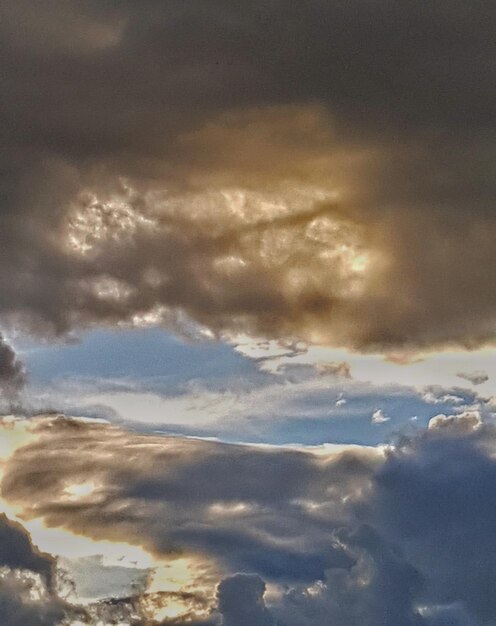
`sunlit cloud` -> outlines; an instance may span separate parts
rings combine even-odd
[[[226,0],[166,2],[44,0],[4,0],[0,5],[0,134],[0,414],[0,564],[0,621],[13,626],[182,626],[321,626],[328,623],[350,626],[490,626],[496,613],[492,583],[496,574],[492,494],[496,486],[496,345],[494,119],[496,9],[488,0],[416,3],[357,0],[301,3]]]
[[[480,530],[475,547],[465,546],[462,561],[442,540],[444,529],[422,518],[416,507],[428,492],[438,502],[438,490],[450,501],[435,512],[458,533],[479,525],[476,518],[462,514],[463,507],[453,516],[450,502],[460,499],[459,480],[474,482],[475,476],[491,481],[495,441],[494,426],[484,425],[480,418],[468,413],[457,416],[436,416],[426,430],[397,444],[378,448],[350,447],[338,449],[227,445],[209,441],[139,435],[108,425],[58,416],[39,418],[30,424],[37,439],[15,450],[9,459],[2,482],[3,497],[20,505],[25,523],[34,541],[36,531],[29,520],[35,511],[39,523],[57,530],[59,537],[52,559],[60,555],[60,546],[67,542],[63,533],[89,541],[100,560],[71,562],[77,587],[63,599],[31,584],[29,596],[15,595],[24,607],[41,604],[36,610],[55,610],[60,615],[80,612],[82,624],[106,622],[111,606],[128,620],[133,613],[156,623],[166,618],[217,623],[221,614],[235,625],[242,615],[263,615],[269,625],[279,618],[286,623],[317,625],[324,614],[365,616],[373,605],[375,623],[395,605],[400,620],[438,613],[445,604],[459,603],[481,617],[487,610],[477,586],[461,584],[457,575],[491,538]],[[102,551],[103,545],[121,547],[115,539],[125,518],[129,537],[154,557],[148,568],[140,570],[136,562],[126,584],[136,584],[131,597],[114,596],[113,604],[77,595],[78,567],[102,576],[116,569],[125,588],[122,569],[133,566]],[[79,475],[84,467],[88,484],[97,475],[106,485],[106,501],[96,509],[85,488],[80,490],[77,508],[68,508],[59,496],[66,488],[55,472],[67,477]],[[38,474],[39,461],[49,448],[53,463],[50,482]],[[394,594],[377,604],[376,585],[383,587],[394,576]],[[423,483],[406,497],[407,477],[412,471]],[[404,539],[404,527],[414,515],[416,522],[411,540]],[[121,443],[120,454],[107,455],[109,439]],[[453,454],[458,458],[456,487],[451,477]],[[483,485],[470,497],[477,500],[487,491]],[[486,562],[480,576],[486,576],[494,564]],[[441,473],[431,471],[439,465],[439,454],[444,459]],[[226,473],[225,466],[238,468],[236,475]],[[397,501],[405,505],[414,497],[404,514]],[[448,569],[439,566],[440,559],[451,563]],[[77,463],[71,462],[69,451],[76,452]],[[62,561],[71,573],[70,559]],[[15,582],[17,573],[5,572]],[[136,513],[136,498],[142,504]]]

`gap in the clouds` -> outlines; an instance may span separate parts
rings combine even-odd
[[[186,341],[159,328],[141,328],[137,329],[94,329],[80,334],[77,342],[65,343],[21,343],[22,355],[33,384],[48,383],[60,378],[83,377],[115,379],[125,377],[132,379],[139,379],[147,377],[166,377],[173,381],[188,380],[194,378],[220,378],[236,374],[240,376],[255,373],[257,369],[253,361],[241,355],[227,344],[211,340],[199,341]]]
[[[38,343],[26,340],[16,342],[28,370],[30,383],[25,394],[32,413],[53,410],[76,416],[104,418],[137,431],[218,439],[223,441],[278,445],[319,445],[325,443],[375,445],[386,442],[399,433],[411,433],[426,426],[431,418],[440,413],[455,414],[477,404],[482,411],[484,404],[474,391],[459,388],[438,386],[434,392],[425,393],[425,388],[400,382],[388,383],[350,377],[349,372],[334,368],[323,369],[321,359],[314,363],[299,363],[288,357],[288,363],[274,371],[263,369],[264,359],[243,354],[227,343],[206,339],[202,341],[188,340],[158,328],[122,329],[99,329],[81,332],[76,343]],[[350,372],[363,375],[358,363]]]
[[[376,446],[394,440],[399,436],[410,436],[427,427],[430,419],[439,414],[452,415],[475,400],[470,393],[463,397],[463,405],[455,404],[448,399],[432,403],[414,390],[402,387],[373,388],[363,383],[349,384],[346,408],[330,410],[339,394],[336,389],[314,391],[302,388],[299,395],[284,406],[271,406],[269,401],[253,409],[233,423],[191,427],[187,425],[168,425],[158,429],[146,424],[133,423],[134,428],[164,435],[189,436],[204,438],[214,437],[219,440],[230,443],[263,444],[279,446],[297,445],[302,446],[318,446],[323,444]],[[371,418],[378,407],[382,407],[383,413],[388,419],[382,423],[374,424]]]

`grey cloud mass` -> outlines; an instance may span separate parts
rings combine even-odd
[[[50,585],[53,574],[54,559],[50,555],[42,553],[33,546],[29,535],[21,525],[10,520],[3,514],[0,517],[0,566],[15,569],[25,569],[42,575]]]
[[[484,383],[488,381],[489,377],[486,372],[482,371],[477,371],[473,372],[462,372],[458,373],[458,377],[469,381],[474,385],[479,385]]]
[[[241,331],[271,337],[298,338],[359,349],[388,351],[401,347],[430,349],[441,345],[474,346],[494,342],[494,217],[495,7],[489,0],[418,3],[411,1],[288,2],[186,1],[157,2],[45,0],[42,7],[32,0],[6,0],[0,10],[0,36],[3,95],[0,107],[2,142],[0,200],[0,321],[45,333],[64,333],[81,324],[129,322],[145,316],[174,327],[183,314],[219,333]]]
[[[266,586],[259,576],[251,574],[236,574],[221,581],[218,587],[218,610],[223,615],[222,626],[275,626],[275,621],[266,607],[263,598]]]
[[[440,417],[414,438],[400,440],[388,449],[355,449],[336,454],[316,454],[310,451],[234,445],[191,439],[137,435],[106,424],[83,422],[61,416],[34,420],[36,441],[18,449],[8,461],[1,487],[3,497],[21,507],[27,517],[42,517],[47,525],[60,527],[95,538],[138,543],[156,554],[210,558],[215,571],[225,575],[217,590],[218,609],[225,624],[281,624],[285,626],[321,626],[325,623],[355,626],[393,626],[454,624],[491,626],[496,610],[492,585],[496,571],[492,543],[496,514],[492,502],[496,472],[494,457],[496,429],[469,417]],[[66,502],[64,495],[67,484],[95,483],[95,490],[77,503]],[[51,462],[48,468],[39,464],[49,449]]]
[[[2,623],[6,626],[56,626],[66,616],[65,603],[54,593],[56,566],[56,559],[50,555],[39,551],[32,543],[29,533],[18,523],[11,521],[3,513],[0,517],[0,612]]]
[[[26,373],[23,364],[18,358],[14,350],[4,339],[0,333],[0,388],[6,398],[12,400],[22,389],[26,381]]]

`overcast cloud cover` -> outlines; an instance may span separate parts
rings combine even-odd
[[[1,309],[2,319],[28,323],[42,331],[65,332],[75,324],[126,321],[153,312],[174,324],[182,312],[217,332],[247,330],[278,337],[290,335],[368,350],[386,350],[396,347],[477,346],[494,340],[494,305],[491,270],[494,262],[494,36],[496,12],[491,2],[436,1],[425,4],[410,1],[290,2],[160,2],[44,0],[43,4],[24,0],[2,3],[2,116]]]
[[[0,408],[0,603],[1,626],[154,625],[249,626],[495,626],[496,402],[493,349],[496,338],[495,249],[496,5],[488,0],[309,0],[303,3],[286,0],[4,0],[0,5]]]

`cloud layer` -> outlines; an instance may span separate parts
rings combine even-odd
[[[35,441],[17,449],[7,463],[1,487],[4,499],[22,508],[25,518],[42,517],[49,526],[61,527],[96,539],[122,540],[141,545],[161,558],[186,558],[210,563],[209,568],[197,567],[196,596],[183,592],[184,611],[200,620],[215,622],[222,615],[223,624],[282,624],[286,626],[319,626],[323,623],[363,626],[392,626],[454,624],[491,626],[496,609],[492,587],[496,566],[492,548],[495,514],[491,498],[496,478],[494,427],[469,416],[435,418],[429,429],[386,449],[352,449],[337,454],[284,448],[239,446],[201,440],[137,435],[106,424],[77,421],[63,416],[37,419],[32,426]],[[73,486],[91,483],[94,489],[75,500]],[[157,595],[153,601],[168,603],[172,595]],[[224,579],[215,593],[213,574]],[[210,618],[197,610],[210,606],[213,612]],[[50,466],[39,463],[50,453]]]
[[[42,17],[32,0],[4,2],[1,10],[2,70],[5,95],[0,106],[2,138],[0,317],[3,323],[23,323],[42,332],[65,332],[79,324],[152,321],[182,326],[185,315],[219,333],[243,331],[273,337],[287,336],[367,350],[482,344],[494,341],[494,196],[494,5],[486,0],[428,3],[351,0],[344,5],[317,0],[297,6],[282,0],[249,3],[216,1],[207,9],[200,1],[124,3],[48,0]]]

